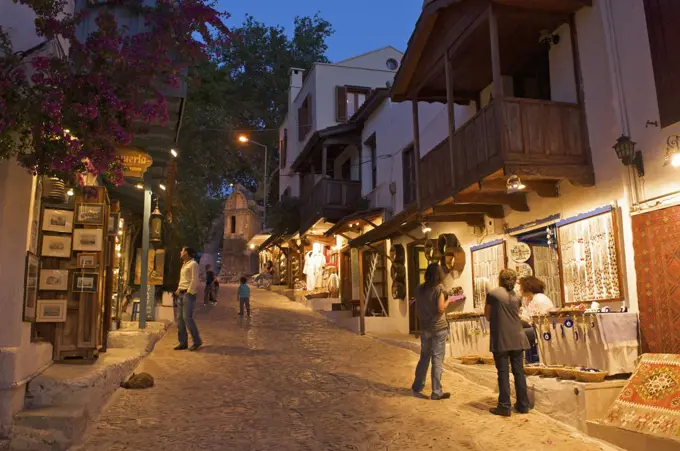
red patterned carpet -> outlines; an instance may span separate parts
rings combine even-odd
[[[668,354],[644,354],[636,371],[615,402],[604,419],[604,423],[610,425],[633,431],[675,439],[680,441],[680,355]]]

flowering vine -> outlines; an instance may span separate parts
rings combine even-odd
[[[142,133],[152,124],[164,123],[168,117],[164,92],[178,87],[187,67],[206,55],[206,47],[219,48],[215,36],[230,36],[224,22],[228,14],[217,11],[209,0],[156,0],[152,6],[142,0],[76,0],[76,11],[69,11],[69,0],[13,0],[35,11],[35,30],[45,43],[28,51],[15,51],[8,35],[0,28],[0,158],[16,157],[20,164],[36,175],[52,175],[68,179],[83,171],[108,175],[116,185],[122,182],[122,163],[116,156],[116,148],[130,144],[135,134]],[[117,17],[142,17],[142,30],[132,30],[118,21]],[[62,54],[54,48],[69,51]]]

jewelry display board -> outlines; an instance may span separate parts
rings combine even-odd
[[[564,303],[614,302],[621,300],[621,277],[619,255],[618,230],[613,208],[605,208],[602,213],[586,216],[582,219],[568,220],[562,225],[558,224],[560,270],[562,274],[562,291]]]
[[[550,246],[532,246],[533,256],[534,276],[544,282],[546,286],[544,294],[558,307],[562,300],[561,288],[562,284],[560,279],[558,251]]]
[[[471,250],[472,260],[473,292],[473,308],[478,309],[483,308],[486,298],[486,294],[492,289],[498,286],[498,278],[501,271],[507,267],[506,248],[505,241],[500,241],[481,246],[475,250],[474,246]]]

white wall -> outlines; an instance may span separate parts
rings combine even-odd
[[[366,69],[383,70],[389,70],[386,64],[389,59],[395,59],[399,64],[403,55],[403,53],[393,47],[389,46],[381,49],[357,56],[335,63],[336,66],[354,67]],[[396,74],[396,70],[394,70],[392,74]]]

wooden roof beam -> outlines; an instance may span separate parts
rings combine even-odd
[[[431,216],[424,219],[428,222],[464,222],[471,226],[480,227],[484,225],[485,221],[483,214],[450,214],[452,215],[436,216]]]
[[[473,193],[458,194],[454,198],[456,204],[476,204],[499,205],[508,205],[512,210],[524,212],[530,211],[528,204],[526,193],[515,193],[511,194],[497,193],[486,193],[477,192]]]
[[[438,216],[454,214],[461,214],[480,213],[496,219],[505,217],[504,209],[502,205],[471,204],[452,204],[448,205],[435,206],[432,210],[431,216]]]

